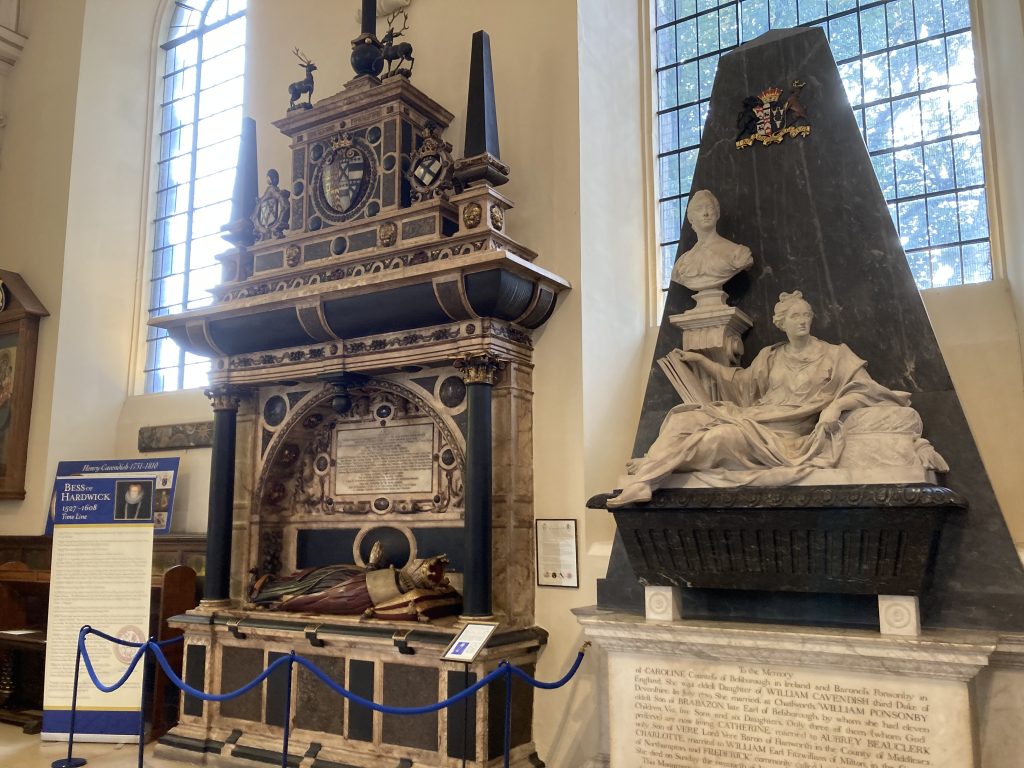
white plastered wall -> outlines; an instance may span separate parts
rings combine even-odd
[[[537,621],[552,634],[537,674],[548,679],[560,675],[580,644],[580,633],[568,609],[595,602],[595,579],[603,575],[612,528],[605,513],[584,511],[586,498],[609,487],[630,452],[649,360],[651,307],[649,177],[644,156],[645,132],[639,0],[523,0],[481,3],[473,0],[413,0],[409,35],[417,60],[414,83],[456,114],[447,136],[461,154],[471,32],[484,27],[491,34],[503,159],[512,166],[512,181],[501,190],[517,203],[509,218],[509,233],[540,253],[538,264],[568,278],[574,286],[536,338],[535,501],[537,517],[576,517],[580,524],[581,590],[537,589]],[[137,259],[146,251],[149,189],[146,170],[154,57],[150,45],[163,0],[25,0],[21,24],[30,42],[9,80],[6,110],[10,119],[0,169],[0,229],[4,266],[22,272],[53,315],[42,326],[29,460],[28,496],[24,502],[0,502],[0,533],[39,533],[57,460],[135,455],[138,427],[211,418],[200,392],[130,397],[134,319],[140,315]],[[987,84],[999,100],[986,127],[994,137],[1005,277],[990,284],[925,292],[925,302],[1015,538],[1024,540],[1024,492],[1016,481],[1024,431],[1024,400],[1016,306],[1024,284],[1024,262],[1015,233],[1024,217],[1018,188],[1024,164],[1006,84],[1023,74],[1024,42],[1017,3],[983,0],[980,10],[984,24]],[[296,44],[318,64],[316,98],[332,95],[349,76],[347,57],[357,0],[250,0],[247,110],[258,122],[260,170],[290,168],[287,142],[269,123],[285,113],[288,83],[302,75],[290,51]],[[538,695],[535,724],[541,754],[553,768],[578,766],[601,749],[592,658],[574,687]],[[203,531],[209,452],[186,451],[175,519],[177,530]]]

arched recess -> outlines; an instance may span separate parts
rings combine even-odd
[[[395,381],[365,377],[351,377],[341,386],[327,382],[309,389],[297,387],[265,393],[259,404],[258,470],[253,489],[253,513],[249,526],[252,566],[261,573],[282,571],[296,566],[296,550],[303,535],[330,537],[346,531],[345,547],[353,536],[364,541],[370,528],[397,528],[410,540],[410,551],[423,550],[416,533],[444,529],[457,534],[463,518],[464,438],[457,424],[423,393]],[[336,562],[350,562],[353,553],[339,550]]]

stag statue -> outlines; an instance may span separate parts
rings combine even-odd
[[[301,53],[297,47],[293,49],[293,53],[299,60],[300,64],[305,70],[305,76],[303,80],[291,83],[288,87],[290,97],[289,110],[300,109],[308,109],[312,107],[311,101],[314,85],[313,72],[317,70],[316,65]],[[308,102],[295,103],[303,94],[308,94]]]
[[[411,76],[414,63],[413,48],[411,44],[407,42],[394,43],[395,39],[402,36],[408,28],[408,20],[407,13],[403,10],[397,10],[388,17],[388,30],[381,39],[382,51],[382,57],[387,63],[387,71],[382,77],[397,75]],[[400,12],[403,17],[403,26],[401,30],[395,30],[394,24]],[[404,61],[409,61],[409,68],[403,69],[401,65]],[[392,72],[392,65],[397,62],[397,68]]]

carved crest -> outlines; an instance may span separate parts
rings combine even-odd
[[[783,99],[783,89],[774,86],[765,89],[755,96],[745,98],[737,119],[737,127],[736,148],[748,148],[757,141],[765,145],[781,143],[786,137],[807,136],[812,130],[805,110],[799,99],[801,92],[805,86],[804,81],[794,80],[787,95]]]

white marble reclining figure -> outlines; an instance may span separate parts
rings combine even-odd
[[[773,323],[786,333],[787,341],[762,349],[748,368],[725,367],[693,351],[674,350],[671,363],[692,391],[697,385],[696,367],[717,384],[721,399],[710,403],[699,396],[667,412],[659,435],[644,458],[631,461],[621,494],[607,501],[610,508],[650,500],[653,490],[668,485],[742,486],[803,484],[817,474],[814,484],[905,482],[908,476],[893,469],[914,468],[919,482],[933,471],[948,471],[947,465],[922,434],[921,418],[910,406],[910,394],[891,390],[875,382],[865,370],[865,362],[843,344],[835,345],[820,340],[809,334],[814,313],[799,291],[782,294],[774,309]]]

